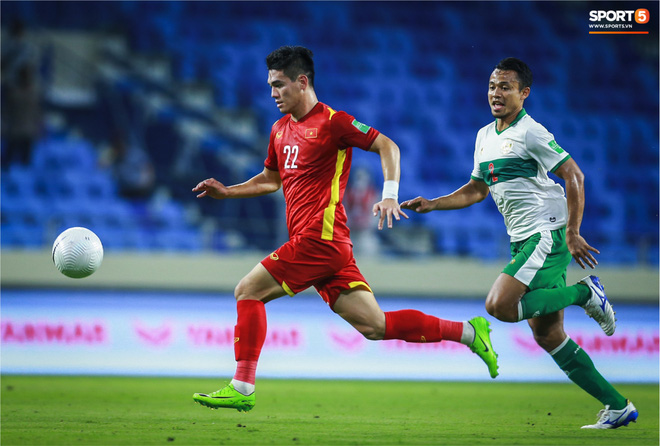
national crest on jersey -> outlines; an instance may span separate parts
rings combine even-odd
[[[536,232],[547,229],[552,230],[565,226],[567,217],[566,201],[563,188],[548,177],[547,172],[555,170],[571,157],[556,142],[553,135],[528,115],[524,108],[511,125],[501,132],[497,131],[496,122],[487,125],[478,132],[475,144],[473,179],[485,182],[489,187],[491,195],[503,217],[512,241],[524,240]]]
[[[337,111],[324,104],[319,102],[308,114],[296,122],[288,114],[276,122],[272,127],[267,159],[264,164],[267,169],[279,171],[282,182],[282,187],[286,203],[286,213],[289,236],[302,235],[350,243],[349,230],[346,223],[347,219],[342,200],[347,183],[351,165],[352,148],[356,147],[368,150],[380,132],[367,126],[358,128],[352,124],[355,118],[342,111]]]

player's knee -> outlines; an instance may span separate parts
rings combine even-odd
[[[382,333],[380,331],[373,327],[360,327],[362,328],[358,328],[358,330],[366,339],[374,341],[378,340],[382,340],[384,336],[384,329]]]
[[[566,337],[566,334],[561,330],[554,330],[547,332],[545,331],[540,333],[536,332],[533,333],[536,343],[543,349],[548,352],[552,351],[562,343]]]
[[[491,297],[490,295],[489,295],[485,303],[485,307],[488,314],[494,317],[496,317],[497,311],[497,306],[495,302]]]
[[[543,349],[547,351],[549,351],[553,349],[553,337],[549,335],[545,334],[538,334],[534,333],[534,338],[537,344]]]
[[[353,324],[354,328],[363,335],[366,339],[375,341],[383,339],[385,334],[385,327],[377,324]]]
[[[246,284],[244,280],[241,280],[235,288],[234,291],[234,295],[236,300],[238,301],[243,300],[249,297],[248,295],[247,288]]]
[[[517,307],[512,307],[509,305],[504,305],[503,300],[494,295],[489,294],[486,300],[485,307],[488,314],[503,322],[517,322],[518,320]]]

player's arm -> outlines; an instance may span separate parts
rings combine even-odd
[[[460,188],[448,195],[429,200],[421,196],[401,203],[401,208],[406,209],[410,209],[418,213],[425,213],[436,210],[452,210],[465,208],[482,201],[489,195],[489,189],[485,182],[475,180],[471,178],[470,181]]]
[[[585,263],[593,269],[598,263],[591,252],[600,253],[598,250],[590,246],[580,234],[580,227],[582,221],[585,201],[584,188],[584,175],[575,161],[571,157],[553,172],[559,177],[565,181],[565,186],[568,211],[568,219],[566,229],[566,241],[568,249],[577,263],[585,270]]]
[[[373,205],[373,212],[374,216],[379,216],[378,229],[382,230],[384,220],[387,219],[387,227],[392,229],[392,217],[399,221],[401,216],[408,218],[406,214],[402,212],[398,203],[398,189],[400,177],[400,151],[398,146],[389,138],[381,133],[376,138],[368,151],[378,153],[380,157],[384,180],[382,200]]]
[[[207,179],[199,183],[192,191],[200,193],[196,196],[200,198],[208,196],[216,199],[237,198],[249,198],[268,194],[279,190],[281,186],[281,178],[278,171],[270,170],[265,167],[262,172],[256,175],[245,182],[230,186],[225,186],[220,182],[213,178]]]

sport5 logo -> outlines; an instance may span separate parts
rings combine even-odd
[[[591,10],[589,13],[589,21],[595,22],[599,22],[604,20],[610,22],[632,22],[634,21],[639,24],[644,24],[649,22],[650,18],[650,12],[646,9],[641,8],[636,10]]]

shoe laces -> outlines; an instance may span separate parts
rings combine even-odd
[[[600,423],[604,423],[608,419],[610,414],[609,405],[604,408],[600,410],[597,416],[599,424]]]
[[[231,388],[229,384],[228,385],[210,394],[210,396],[214,397],[217,396],[221,396],[229,391]]]

